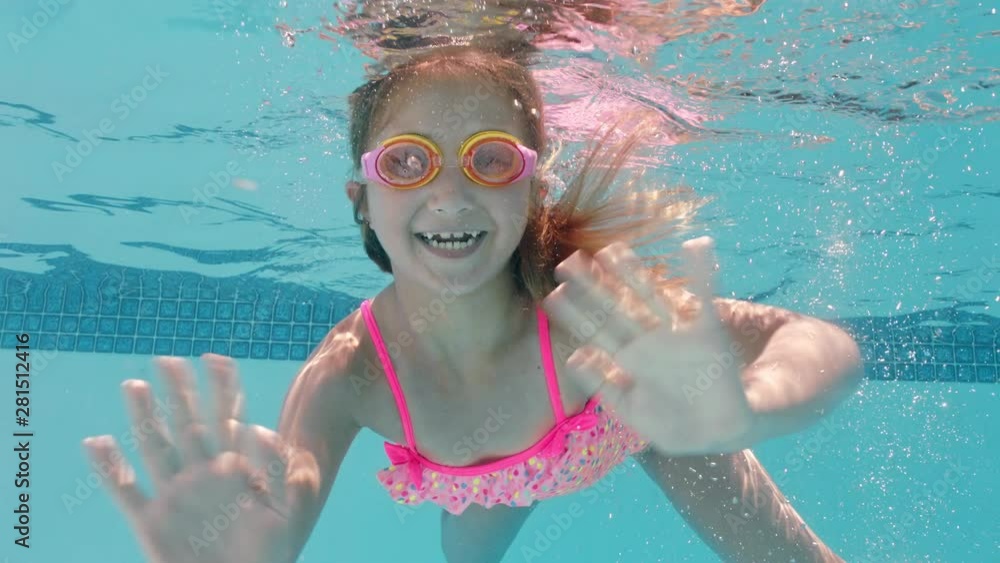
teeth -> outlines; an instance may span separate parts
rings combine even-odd
[[[463,249],[472,246],[486,231],[464,231],[462,232],[447,232],[425,233],[419,234],[420,238],[426,242],[431,246],[442,249],[453,250]],[[453,240],[455,239],[466,239],[464,240]]]

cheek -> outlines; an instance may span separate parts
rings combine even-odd
[[[406,212],[408,203],[406,198],[399,197],[400,194],[388,193],[381,189],[378,193],[369,193],[368,202],[372,226],[377,231],[380,227],[384,229],[393,227]]]
[[[530,185],[524,185],[526,186],[510,187],[500,190],[496,208],[502,209],[502,216],[507,218],[513,222],[515,227],[523,228],[527,221],[527,216],[530,209]]]

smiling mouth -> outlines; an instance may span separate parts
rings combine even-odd
[[[425,233],[417,233],[415,236],[430,246],[446,250],[459,250],[470,247],[486,237],[487,231],[476,231],[445,232]]]

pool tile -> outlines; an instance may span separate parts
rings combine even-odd
[[[271,339],[272,341],[287,342],[290,338],[290,326],[287,324],[274,324],[272,328]]]
[[[139,312],[139,299],[124,299],[121,304],[121,314],[124,316],[137,316]]]
[[[176,322],[176,335],[179,337],[189,338],[194,336],[194,321],[182,320]]]
[[[35,332],[39,331],[41,324],[41,315],[34,313],[29,313],[24,316],[24,320],[22,330],[29,332]]]
[[[51,314],[57,314],[62,313],[65,288],[61,286],[55,286],[53,287],[49,287],[46,296],[43,312]]]
[[[902,364],[896,363],[896,372],[898,379],[906,381],[912,381],[916,380],[916,366],[909,363],[904,363]]]
[[[136,326],[137,324],[136,319],[123,318],[118,320],[118,325],[116,334],[121,335],[135,335],[136,331]]]
[[[275,360],[287,360],[289,352],[289,346],[286,344],[272,343],[270,349],[269,358]]]
[[[254,308],[252,304],[246,303],[237,303],[235,307],[235,319],[241,321],[249,321],[253,320],[253,312]]]
[[[196,339],[193,343],[191,353],[192,356],[198,357],[211,351],[211,344],[209,340],[200,339]]]
[[[157,323],[155,319],[144,318],[138,320],[137,327],[137,334],[140,336],[149,337],[154,335],[156,331]]]
[[[41,333],[36,337],[35,348],[45,350],[52,350],[56,349],[57,335],[53,334]]]
[[[957,364],[957,381],[964,382],[971,382],[976,380],[976,371],[975,366],[969,365]]]
[[[266,340],[270,339],[272,325],[268,323],[257,323],[253,325],[253,329],[252,338],[255,340]]]
[[[120,337],[115,340],[114,351],[115,353],[124,354],[132,354],[134,347],[134,338],[128,337]]]
[[[96,342],[95,351],[101,353],[109,353],[113,352],[114,348],[114,338],[107,336],[98,336]]]
[[[215,310],[215,303],[207,301],[200,301],[197,305],[197,314],[196,318],[200,320],[209,320],[214,318]]]
[[[305,345],[299,344],[293,344],[290,348],[290,359],[299,361],[303,361],[308,358],[309,351],[309,347]]]
[[[116,316],[119,314],[120,302],[118,298],[109,298],[101,301],[100,312],[101,316]]]
[[[139,309],[139,316],[146,318],[154,318],[158,315],[159,303],[157,300],[148,299],[140,300]]]
[[[51,332],[58,333],[60,325],[60,317],[55,315],[47,314],[42,317],[42,321],[41,330],[45,332]]]
[[[324,326],[329,324],[332,320],[333,310],[333,304],[327,299],[314,304],[311,322],[315,324],[319,324]]]
[[[156,338],[154,341],[154,347],[153,352],[155,355],[166,356],[174,355],[173,346],[173,340],[165,338]]]
[[[237,358],[237,359],[249,357],[250,346],[248,342],[233,342],[231,347],[230,354],[233,358]]]
[[[240,340],[250,340],[252,332],[251,324],[247,322],[235,322],[233,330],[233,338]]]
[[[301,325],[297,324],[292,326],[291,340],[294,342],[308,342],[309,338],[309,327],[306,325]]]
[[[216,310],[215,320],[232,320],[234,317],[235,303],[219,303]]]
[[[251,358],[256,359],[268,359],[269,346],[267,343],[257,342],[251,344]]]
[[[76,350],[80,352],[91,352],[95,351],[96,347],[96,340],[94,336],[86,335],[80,335],[77,339],[77,346]]]
[[[12,314],[8,313],[4,322],[3,329],[7,331],[18,331],[22,329],[24,320],[24,316],[20,314]]]
[[[291,321],[293,312],[293,306],[291,303],[283,302],[275,303],[273,314],[273,320],[280,322],[287,322]]]
[[[196,314],[196,302],[192,301],[181,301],[179,305],[178,312],[178,318],[183,319],[194,319]]]
[[[26,304],[25,311],[32,313],[40,313],[44,311],[45,299],[44,288],[31,288],[26,295]]]
[[[293,318],[294,322],[299,323],[306,323],[310,322],[312,311],[312,307],[311,303],[300,303],[295,306]]]
[[[936,379],[935,366],[932,364],[918,364],[916,367],[916,379],[919,381],[933,381]]]
[[[973,351],[970,347],[964,346],[956,346],[955,351],[955,361],[959,363],[974,363],[974,355]]]
[[[937,381],[947,381],[952,382],[956,380],[956,369],[954,364],[937,364]]]
[[[997,362],[995,350],[991,346],[979,345],[974,350],[975,356],[974,363],[979,364],[996,364]]]
[[[199,321],[195,323],[195,330],[194,335],[196,339],[207,339],[211,338],[213,330],[213,323],[208,321]]]
[[[177,317],[178,309],[178,304],[176,301],[168,300],[162,300],[159,304],[158,318],[165,318],[169,319]]]
[[[216,322],[214,328],[213,338],[219,340],[227,340],[231,338],[233,330],[233,323],[225,322]]]
[[[976,366],[976,380],[979,382],[996,383],[998,378],[998,370],[996,366]]]
[[[0,346],[11,347],[15,333],[30,332],[38,349],[125,354],[195,356],[209,351],[244,358],[304,361],[333,325],[358,310],[360,299],[333,291],[321,292],[290,284],[250,279],[220,279],[184,272],[166,272],[117,266],[76,267],[72,275],[38,275],[0,270]],[[884,318],[871,317],[835,320],[859,341],[868,378],[884,380],[997,383],[1000,321],[984,315],[970,317],[957,311],[939,310],[907,316]]]
[[[77,314],[81,313],[83,305],[83,300],[82,291],[76,291],[70,290],[66,292],[63,305],[63,312],[69,314]]]
[[[24,312],[26,308],[27,301],[24,295],[15,294],[13,295],[8,295],[8,303],[7,310],[11,311],[20,312]]]

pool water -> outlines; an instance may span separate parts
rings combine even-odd
[[[847,561],[1000,561],[1000,435],[995,431],[1000,349],[1000,242],[995,223],[1000,207],[994,162],[998,134],[996,15],[989,3],[871,1],[801,8],[797,2],[771,2],[738,17],[708,18],[696,10],[728,2],[686,2],[670,32],[624,34],[626,40],[586,27],[585,40],[556,53],[539,68],[554,137],[576,147],[602,117],[642,103],[661,112],[666,142],[649,156],[658,166],[650,182],[687,185],[714,198],[691,237],[710,233],[718,243],[721,293],[825,318],[846,327],[861,343],[868,378],[849,401],[811,429],[760,445],[754,450],[793,506],[824,541]],[[140,549],[79,445],[87,435],[112,434],[125,444],[130,430],[119,386],[126,377],[154,378],[152,356],[222,353],[239,359],[250,421],[274,427],[287,388],[298,367],[329,327],[388,281],[365,257],[342,187],[348,176],[345,95],[362,82],[369,58],[338,31],[337,12],[326,4],[222,0],[104,6],[56,0],[16,2],[0,10],[0,26],[8,40],[0,60],[0,171],[0,348],[13,384],[19,333],[31,335],[30,423],[23,427],[9,414],[3,460],[4,541],[0,556],[11,562],[142,561]],[[542,503],[519,534],[504,561],[695,562],[718,560],[631,460],[591,490]],[[353,445],[301,561],[441,561],[438,508],[402,509],[388,499],[373,476],[385,461],[380,438],[366,430]],[[17,437],[30,431],[30,550],[15,545]],[[649,36],[674,39],[657,48]],[[123,448],[138,467],[137,451]],[[8,407],[17,399],[8,383]]]

